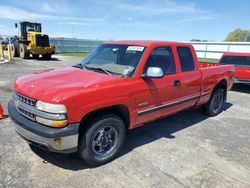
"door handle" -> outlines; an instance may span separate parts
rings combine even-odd
[[[173,84],[175,86],[180,86],[181,85],[181,81],[179,80],[175,80]]]

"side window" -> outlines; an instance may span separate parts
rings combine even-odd
[[[145,65],[143,73],[147,73],[146,72],[149,66],[150,67],[158,67],[162,68],[164,75],[172,74],[176,73],[175,64],[173,56],[172,49],[169,47],[160,47],[153,49],[153,50],[150,55]]]
[[[180,62],[181,68],[182,71],[184,72],[193,71],[195,69],[194,62],[192,54],[190,50],[190,48],[186,47],[177,47],[177,50]]]

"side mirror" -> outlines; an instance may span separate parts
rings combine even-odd
[[[162,78],[164,76],[163,71],[160,67],[148,67],[147,72],[142,75],[142,78]]]
[[[18,28],[18,24],[16,22],[15,24],[15,28]]]

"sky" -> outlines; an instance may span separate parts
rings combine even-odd
[[[250,30],[250,0],[244,0],[231,1],[227,0],[138,0],[84,0],[80,1],[74,0],[0,0],[0,34],[17,35],[18,31],[14,27],[14,23],[21,21],[42,22],[43,31],[53,37],[73,37],[87,39],[114,40],[127,40],[131,39],[146,40],[188,41],[192,39],[196,39],[214,41],[223,41],[227,34],[234,29],[239,28]]]

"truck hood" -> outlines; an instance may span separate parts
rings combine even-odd
[[[72,67],[67,68],[55,69],[46,70],[38,72],[25,76],[18,78],[14,83],[14,90],[19,93],[23,95],[37,100],[41,100],[45,102],[52,102],[56,103],[63,99],[71,96],[80,92],[85,91],[90,88],[96,90],[97,88],[104,87],[108,84],[110,85],[112,82],[116,82],[123,78],[116,76],[108,75],[96,72]]]

